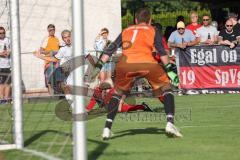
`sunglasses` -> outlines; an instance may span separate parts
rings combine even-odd
[[[233,27],[233,25],[226,25],[226,27]]]
[[[209,21],[209,19],[203,19],[203,21]]]
[[[0,32],[1,35],[5,34],[5,32]]]
[[[185,28],[179,28],[176,30],[185,30]]]

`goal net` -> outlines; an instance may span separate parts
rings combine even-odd
[[[15,112],[18,112],[12,107],[15,100],[13,96],[15,91],[12,90],[12,97],[8,102],[0,103],[0,118],[1,122],[0,129],[0,150],[21,149],[18,152],[4,151],[3,158],[16,159],[16,157],[21,157],[18,159],[65,159],[63,160],[73,159],[73,146],[72,121],[64,119],[56,115],[56,106],[61,100],[61,95],[50,95],[44,83],[44,62],[34,57],[33,52],[39,48],[44,38],[48,35],[47,30],[48,24],[54,24],[56,27],[56,36],[60,38],[61,31],[65,29],[71,29],[71,0],[49,0],[45,1],[33,0],[19,0],[19,6],[21,49],[21,66],[22,70],[21,74],[22,80],[22,93],[23,98],[22,113],[23,148],[19,148],[16,146],[15,117]],[[6,37],[13,38],[11,37],[10,14],[10,0],[0,0],[0,26],[4,27],[6,31]],[[61,115],[64,117],[70,115]]]

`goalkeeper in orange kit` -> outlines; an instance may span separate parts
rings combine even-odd
[[[104,64],[108,59],[118,48],[122,47],[123,53],[118,62],[116,66],[116,75],[114,85],[116,89],[111,98],[107,106],[108,112],[106,121],[105,126],[103,130],[102,137],[105,140],[111,138],[111,129],[113,122],[118,110],[118,106],[123,95],[127,96],[134,83],[137,78],[142,77],[146,78],[153,89],[154,95],[157,97],[163,96],[164,102],[164,107],[167,118],[167,122],[165,130],[167,134],[179,137],[183,136],[174,124],[174,119],[175,107],[174,98],[170,82],[170,79],[176,87],[179,83],[179,79],[177,74],[173,70],[174,66],[169,61],[168,55],[167,55],[163,46],[160,33],[155,30],[151,25],[151,15],[149,10],[145,8],[142,9],[139,9],[136,13],[135,19],[136,25],[131,26],[123,30],[123,31],[117,38],[117,39],[106,48],[102,57],[98,60],[92,73],[91,74],[92,79],[95,79]],[[160,57],[163,67],[159,65],[152,55],[152,50],[155,48]]]

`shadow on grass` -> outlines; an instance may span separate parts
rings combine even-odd
[[[87,139],[88,142],[95,143],[97,146],[95,150],[90,152],[88,155],[88,159],[94,160],[98,159],[101,154],[102,156],[102,154],[106,148],[107,148],[109,144],[105,142],[101,141],[91,140],[93,139]],[[68,136],[72,137],[72,134],[64,132],[53,130],[45,130],[35,134],[29,138],[25,140],[24,145],[26,147],[33,143],[33,142],[38,140],[39,139],[43,136],[47,135],[49,133],[54,133],[59,135]]]
[[[109,140],[119,138],[126,136],[130,136],[144,134],[150,134],[148,135],[155,134],[165,134],[165,130],[164,129],[154,128],[146,128],[142,129],[132,129],[115,132],[115,135]],[[107,142],[102,141],[98,141],[90,139],[87,139],[88,142],[94,143],[96,144],[96,148],[88,154],[88,158],[92,160],[95,160],[99,158],[103,153],[109,145]],[[64,132],[53,130],[45,130],[35,134],[29,138],[25,140],[24,146],[26,147],[36,141],[43,136],[49,133],[53,133],[65,136],[69,136],[72,137],[72,134]]]
[[[165,130],[163,129],[157,128],[153,128],[152,126],[152,128],[136,129],[123,130],[123,131],[113,133],[115,134],[111,139],[121,138],[122,137],[127,136],[131,136],[141,134],[165,134]]]
[[[45,131],[40,131],[40,132],[35,134],[29,138],[24,141],[24,146],[26,147],[32,143],[37,140],[41,137],[49,133],[53,133],[65,136],[71,136],[72,138],[72,134],[64,132],[53,130],[43,130]]]
[[[90,139],[88,139],[88,143],[89,142],[97,144],[97,147],[92,151],[88,154],[88,159],[92,160],[96,160],[98,159],[100,155],[102,155],[104,151],[109,145],[108,143],[102,141],[98,141]]]

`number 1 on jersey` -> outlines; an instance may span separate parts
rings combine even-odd
[[[136,38],[138,31],[136,28],[134,31],[133,29],[133,35],[131,41],[132,45],[133,44]]]

